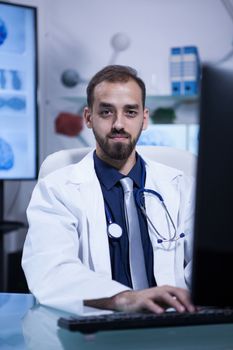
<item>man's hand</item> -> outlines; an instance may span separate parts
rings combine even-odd
[[[162,313],[168,308],[173,307],[176,311],[181,312],[187,311],[190,312],[194,312],[195,308],[191,302],[189,292],[184,289],[165,285],[160,287],[155,287],[138,291],[128,291],[122,292],[110,298],[101,299],[95,300],[88,300],[84,301],[84,305],[105,309],[111,309],[117,311],[128,311],[132,312],[141,311],[148,311],[156,313]]]

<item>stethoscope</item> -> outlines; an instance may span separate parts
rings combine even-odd
[[[136,203],[149,223],[153,229],[157,236],[157,243],[170,242],[176,241],[181,238],[185,237],[185,234],[183,233],[178,234],[176,227],[172,218],[166,206],[163,198],[161,194],[160,194],[154,190],[144,188],[145,179],[146,175],[145,164],[144,160],[141,157],[142,164],[142,168],[141,187],[134,192],[135,198]],[[145,194],[149,194],[158,198],[165,212],[168,228],[168,239],[158,231],[147,214],[145,208],[144,204]],[[119,239],[122,235],[122,228],[117,224],[113,221],[110,210],[105,200],[104,202],[105,206],[105,212],[108,224],[107,232],[109,237],[113,239]],[[173,234],[171,234],[171,230],[170,225],[171,225],[173,230]]]

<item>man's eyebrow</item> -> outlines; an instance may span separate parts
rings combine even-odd
[[[139,109],[139,105],[137,104],[128,104],[124,106],[124,108],[131,109]]]
[[[104,107],[105,108],[110,107],[114,107],[112,104],[103,102],[100,102],[99,107]]]

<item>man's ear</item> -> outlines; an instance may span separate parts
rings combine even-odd
[[[91,110],[87,107],[85,107],[83,113],[83,117],[85,121],[85,123],[88,128],[92,128],[92,121]]]
[[[145,107],[143,114],[143,130],[147,129],[148,124],[149,120],[149,110],[146,108]]]

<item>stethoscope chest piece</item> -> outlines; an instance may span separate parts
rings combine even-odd
[[[117,239],[121,237],[122,235],[122,228],[117,224],[112,222],[108,226],[108,233],[109,237]]]

